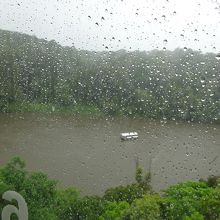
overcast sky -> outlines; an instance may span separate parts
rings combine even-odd
[[[135,50],[142,50],[163,49],[164,47],[168,49],[174,49],[178,47],[185,47],[200,50],[204,52],[211,51],[216,53],[220,52],[220,0],[118,0],[21,0],[0,0],[0,29],[16,31],[25,33],[49,40],[53,39],[63,45],[74,46],[81,49],[98,50],[116,50],[120,49]]]

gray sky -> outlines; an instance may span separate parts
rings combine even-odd
[[[163,47],[170,49],[174,49],[178,47],[185,47],[205,51],[220,52],[220,0],[118,0],[19,0],[0,0],[0,28],[29,34],[49,40],[54,39],[61,44],[70,46],[73,45],[78,48],[93,50],[116,50],[120,49],[135,50],[140,50],[163,49]]]

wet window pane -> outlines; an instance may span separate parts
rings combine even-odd
[[[71,0],[30,0],[9,0],[0,2],[0,215],[2,220],[15,219],[45,220],[72,219],[108,219],[191,220],[209,220],[220,219],[220,160],[219,156],[220,126],[220,2],[216,0],[197,0],[193,1],[163,0],[148,1],[144,0]]]

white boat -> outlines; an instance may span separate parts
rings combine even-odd
[[[120,136],[121,140],[125,141],[126,140],[134,140],[138,139],[138,133],[136,132],[129,132],[125,133],[121,133]]]

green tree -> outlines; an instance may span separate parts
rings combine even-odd
[[[79,195],[79,190],[75,188],[66,188],[68,189],[61,190],[57,190],[56,195],[55,202],[55,206],[54,210],[59,218],[60,219],[69,219],[70,215],[70,208],[76,204],[80,198]]]
[[[142,187],[137,184],[132,184],[130,185],[124,186],[120,186],[113,188],[107,189],[103,197],[105,200],[112,201],[112,202],[115,201],[117,202],[124,201],[128,202],[130,205],[135,199],[140,198],[142,198],[145,193],[145,191]]]
[[[127,202],[123,201],[121,202],[108,202],[104,210],[104,212],[99,218],[99,220],[119,220],[124,219],[126,214],[125,214],[128,210],[130,206]]]
[[[66,220],[90,220],[97,220],[102,214],[104,210],[105,206],[105,201],[102,199],[98,197],[92,196],[88,197],[85,197],[77,199],[68,209],[65,209],[65,211],[63,214]]]
[[[14,157],[10,162],[6,164],[6,166],[0,169],[0,175],[3,182],[8,185],[13,187],[18,192],[22,190],[24,185],[25,180],[27,175],[27,172],[24,170],[25,166],[25,162],[18,157]]]
[[[162,208],[163,206],[163,215],[164,219],[171,219],[175,220],[179,219],[183,219],[187,217],[192,217],[196,212],[203,216],[206,220],[217,219],[220,215],[220,190],[216,188],[216,189],[207,186],[207,184],[203,182],[186,182],[172,186],[165,191],[163,203]]]
[[[146,194],[148,195],[144,195],[144,197],[136,200],[132,203],[130,208],[127,212],[125,216],[129,219],[132,220],[157,220],[162,219],[160,215],[160,204],[161,200],[159,196],[158,195]]]
[[[150,172],[146,172],[144,176],[143,173],[143,169],[139,166],[137,166],[136,169],[135,178],[138,185],[143,188],[144,192],[145,190],[146,192],[151,190],[151,186],[150,184],[151,178],[151,174]]]

